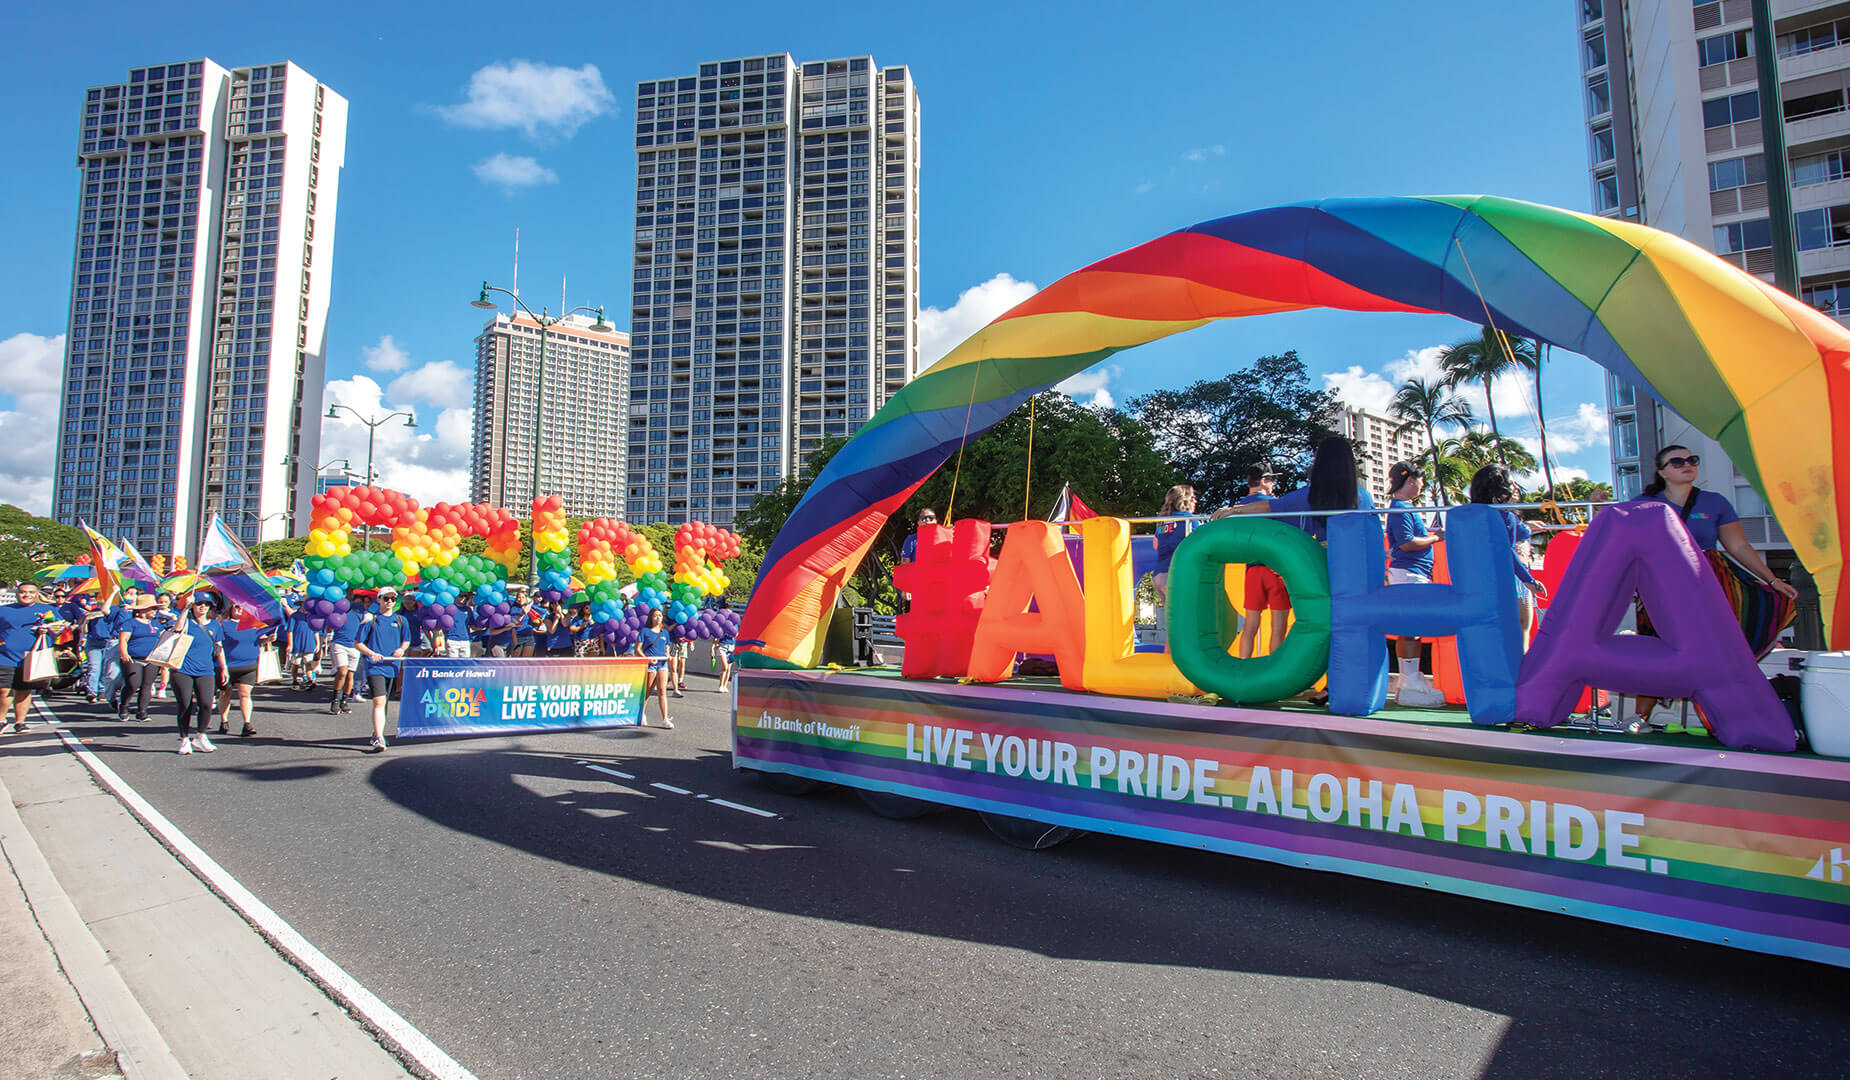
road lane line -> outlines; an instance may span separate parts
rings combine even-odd
[[[279,949],[340,1004],[363,1017],[368,1025],[396,1051],[416,1062],[428,1074],[441,1080],[476,1080],[475,1076],[311,943],[232,876],[67,730],[55,731],[70,752],[205,883],[229,903],[275,947]],[[49,717],[50,709],[41,702],[34,702]]]
[[[734,802],[704,793],[699,793],[661,782],[650,782],[648,786],[672,793],[689,796],[731,809],[754,815],[763,818],[777,820],[782,818],[776,813]],[[598,772],[628,780],[637,779],[633,775],[614,769],[579,760],[576,763]]]

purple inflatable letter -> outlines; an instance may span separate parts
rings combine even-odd
[[[1789,752],[1797,748],[1793,723],[1756,663],[1711,567],[1667,504],[1638,502],[1609,508],[1595,517],[1523,663],[1516,693],[1515,721],[1542,728],[1553,726],[1570,714],[1583,688],[1591,686],[1618,692],[1669,698],[1692,698],[1701,706],[1718,741],[1740,749]],[[1616,631],[1634,595],[1641,596],[1661,637],[1616,635]]]

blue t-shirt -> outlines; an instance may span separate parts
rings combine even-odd
[[[1696,499],[1690,514],[1684,519],[1684,524],[1698,547],[1703,550],[1716,550],[1720,547],[1719,530],[1723,525],[1739,521],[1738,515],[1727,498],[1715,492],[1698,489]],[[1644,499],[1671,505],[1674,512],[1681,516],[1682,504],[1671,500],[1664,491]]]
[[[1201,523],[1198,519],[1166,522],[1158,525],[1156,535],[1156,550],[1157,556],[1154,572],[1160,574],[1168,574],[1174,553],[1183,539]]]
[[[569,617],[560,621],[556,629],[547,630],[543,631],[545,646],[550,649],[568,649],[572,646],[573,633],[571,629]]]
[[[645,627],[640,632],[641,637],[640,642],[644,655],[653,658],[666,658],[670,640],[670,632],[666,629],[656,630]]]
[[[310,617],[305,611],[298,611],[289,616],[288,622],[291,648],[293,652],[306,655],[317,650],[317,633],[310,621]]]
[[[17,667],[23,664],[25,655],[33,646],[37,636],[32,627],[43,616],[54,611],[50,605],[42,603],[26,604],[14,603],[0,606],[0,667]]]
[[[394,678],[400,674],[401,661],[391,655],[411,640],[411,629],[405,617],[398,614],[376,616],[367,621],[361,631],[358,640],[372,650],[382,655],[384,659],[367,658],[366,672],[369,677],[373,675]]]
[[[88,620],[85,631],[85,648],[96,649],[105,648],[114,641],[115,628],[118,624],[118,616],[119,608],[113,607],[107,610],[89,609],[85,616]],[[90,613],[96,613],[94,618],[90,618]]]
[[[1523,560],[1517,555],[1516,544],[1532,535],[1531,531],[1522,521],[1518,512],[1505,510],[1501,515],[1509,538],[1513,572],[1515,577],[1518,598],[1528,595],[1530,590],[1524,587],[1524,583],[1534,584],[1537,580]]]
[[[183,631],[192,639],[177,671],[182,676],[210,676],[216,674],[218,668],[215,650],[223,645],[223,630],[218,620],[210,620],[203,624],[190,617],[182,623]]]
[[[365,613],[357,608],[347,612],[345,622],[332,630],[332,644],[346,646],[353,646],[358,639]]]
[[[466,613],[466,609],[459,608],[458,612],[453,619],[453,626],[443,631],[448,642],[453,643],[466,643],[471,641],[473,625],[473,617]]]
[[[1307,486],[1269,500],[1269,512],[1274,514],[1308,511],[1312,509],[1309,500],[1310,493]],[[1308,533],[1312,538],[1322,542],[1327,540],[1327,517],[1307,515],[1290,522]],[[1372,510],[1376,507],[1371,495],[1365,488],[1357,487],[1357,509]]]
[[[177,625],[178,617],[172,608],[163,609],[158,607],[153,610],[152,619],[155,625],[163,630],[170,629]]]
[[[532,606],[522,607],[517,605],[511,608],[510,616],[516,639],[523,642],[532,642],[535,638],[535,625],[534,618],[538,613]]]
[[[252,667],[258,663],[260,650],[259,640],[275,634],[276,628],[272,626],[260,626],[238,630],[235,619],[221,621],[221,630],[228,668],[235,670]]]
[[[1416,513],[1388,514],[1386,533],[1389,545],[1389,567],[1419,574],[1431,579],[1435,571],[1435,558],[1431,545],[1416,551],[1403,550],[1401,545],[1412,540],[1430,536],[1425,515]],[[1390,501],[1390,509],[1410,507],[1414,504],[1406,500],[1395,499]]]
[[[164,631],[150,620],[135,619],[131,616],[118,633],[128,633],[127,650],[132,660],[144,660],[163,635]]]
[[[915,531],[907,534],[902,542],[900,557],[900,562],[911,562],[916,561],[917,532]]]

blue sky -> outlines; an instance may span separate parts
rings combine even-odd
[[[352,102],[339,202],[329,343],[331,399],[418,409],[420,430],[382,433],[383,478],[425,499],[465,496],[471,342],[483,319],[468,303],[482,278],[509,283],[514,229],[521,229],[521,292],[531,302],[584,304],[604,304],[619,325],[627,324],[634,81],[692,72],[701,60],[786,50],[803,60],[860,54],[912,66],[923,107],[922,278],[927,327],[939,353],[1035,285],[1182,225],[1243,210],[1320,197],[1487,192],[1583,210],[1589,201],[1572,4],[1560,2],[1325,3],[1312,4],[810,5],[712,3],[690,16],[678,5],[557,4],[538,9],[440,4],[318,4],[306,9],[214,4],[11,5],[0,32],[17,46],[0,72],[7,168],[0,172],[0,296],[0,498],[43,511],[49,500],[51,422],[67,308],[75,195],[75,131],[84,86],[120,79],[134,65],[208,55],[228,67],[293,59]],[[1315,373],[1357,401],[1373,400],[1438,346],[1477,333],[1452,318],[1312,312],[1226,322],[1143,348],[1071,384],[1077,397],[1114,399],[1221,375],[1261,354],[1296,347]],[[1567,467],[1607,476],[1599,369],[1559,352],[1548,370],[1548,418]],[[363,432],[330,423],[323,458],[363,449]],[[1519,392],[1500,392],[1498,414],[1527,418]]]

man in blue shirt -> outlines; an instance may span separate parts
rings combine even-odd
[[[365,617],[365,601],[355,601],[351,609],[345,613],[345,621],[332,630],[331,647],[335,669],[333,693],[328,709],[329,713],[351,713],[348,700],[352,693],[356,671],[359,665],[360,653],[356,645]]]
[[[442,631],[443,639],[443,649],[441,654],[448,658],[467,659],[472,656],[472,620],[471,607],[466,599],[458,608],[451,627]]]
[[[369,753],[383,752],[386,748],[384,731],[388,701],[393,681],[401,674],[402,660],[414,638],[408,619],[397,611],[398,594],[394,588],[386,587],[378,592],[378,613],[366,621],[359,633],[356,646],[367,661],[367,687],[372,716],[373,736],[368,748]]]
[[[1435,559],[1432,548],[1443,537],[1440,530],[1429,531],[1424,515],[1412,511],[1387,514],[1388,584],[1431,584],[1434,575]],[[1409,707],[1437,707],[1445,704],[1444,694],[1421,672],[1422,640],[1416,637],[1395,638],[1395,648],[1401,680],[1396,699],[1398,704]],[[1423,492],[1423,473],[1409,462],[1401,461],[1392,465],[1389,472],[1390,510],[1414,507]]]
[[[30,695],[36,684],[28,684],[23,678],[23,666],[26,654],[32,650],[39,637],[37,626],[46,617],[56,614],[52,606],[41,602],[39,590],[35,582],[23,581],[16,586],[16,603],[0,605],[0,725],[4,724],[6,713],[10,710],[13,717],[13,730],[20,734],[29,729],[26,717],[30,704]]]

